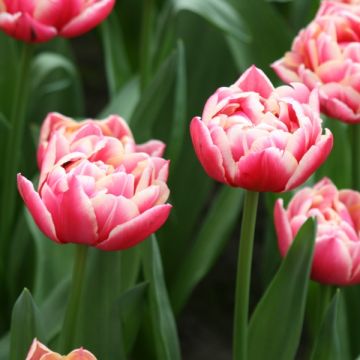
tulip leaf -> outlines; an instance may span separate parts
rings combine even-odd
[[[125,347],[126,347],[126,353],[130,352],[133,346],[140,327],[144,308],[146,291],[147,291],[148,284],[147,282],[143,282],[124,292],[121,296],[119,300],[119,304],[120,314],[122,320],[122,324]]]
[[[325,313],[320,331],[317,337],[311,358],[313,360],[345,360],[345,358],[342,349],[340,332],[341,330],[339,327],[339,310],[341,298],[340,297],[341,295],[339,290],[338,290],[328,307]]]
[[[54,340],[56,336],[60,333],[62,322],[65,312],[67,301],[69,295],[70,283],[70,277],[68,277],[59,282],[52,290],[42,303],[40,307],[41,313],[43,317],[43,320],[46,331],[46,343]]]
[[[25,218],[30,231],[35,243],[36,251],[36,270],[34,296],[39,303],[43,302],[45,298],[53,288],[55,284],[59,283],[64,278],[70,276],[73,262],[75,248],[73,244],[60,245],[49,239],[41,232],[34,222],[32,217],[27,209],[25,209]]]
[[[144,243],[144,255],[143,259],[145,279],[149,282],[149,301],[150,313],[157,356],[156,360],[181,360],[179,341],[174,317],[169,300],[164,277],[160,252],[158,246],[156,237],[153,235]]]
[[[113,98],[121,88],[124,83],[130,78],[131,73],[129,61],[127,57],[123,36],[116,12],[112,12],[106,21],[102,23],[100,27],[105,59],[105,67],[110,95]]]
[[[239,40],[248,41],[249,37],[247,27],[244,21],[240,15],[227,0],[220,1],[216,0],[175,0],[175,7],[177,11],[183,11],[185,10],[190,11],[202,17],[216,27],[228,34],[238,38]]]
[[[8,333],[4,335],[3,335],[1,339],[0,340],[0,360],[8,360],[9,358],[10,339],[10,334]]]
[[[168,57],[156,73],[154,77],[146,88],[138,103],[134,112],[129,121],[129,123],[134,133],[136,139],[140,142],[147,140],[151,137],[152,128],[158,116],[158,114],[170,90],[175,78],[177,59],[177,52],[175,51],[168,56]]]
[[[187,104],[186,97],[187,99],[186,80],[186,70],[185,51],[183,42],[179,40],[178,45],[178,52],[177,50],[178,57],[176,75],[174,108],[173,123],[169,141],[168,140],[167,154],[171,161],[173,167],[174,167],[180,155],[183,144],[182,140],[185,136],[187,123],[187,115],[186,110]]]
[[[31,94],[30,109],[31,113],[36,114],[38,118],[42,119],[49,111],[57,111],[74,116],[79,115],[83,110],[83,99],[77,69],[69,59],[62,55],[51,52],[43,52],[35,57],[32,64],[31,75]]]
[[[312,262],[314,242],[316,227],[313,219],[308,219],[301,228],[285,258],[274,278],[256,308],[249,324],[248,345],[248,353],[249,359],[272,359],[283,360],[294,359],[299,342],[303,323],[309,277]]]
[[[112,114],[117,114],[123,117],[127,121],[130,119],[138,103],[140,96],[140,86],[138,77],[133,77],[113,96],[111,100],[98,117],[103,118]]]
[[[31,296],[30,292],[25,288],[17,300],[12,311],[11,326],[10,355],[10,360],[24,360],[34,338],[38,338],[40,341],[44,338],[44,334],[42,322],[39,311]]]
[[[189,251],[188,255],[184,257],[183,261],[172,283],[170,294],[173,306],[175,311],[179,312],[186,302],[195,286],[203,279],[214,263],[224,247],[236,223],[242,204],[243,192],[239,189],[223,186],[216,198],[205,220],[202,225],[199,233],[196,238],[193,246]]]
[[[141,249],[141,245],[139,245],[134,247],[121,251],[121,270],[120,275],[121,279],[120,281],[121,289],[121,293],[129,289],[134,287],[138,279],[141,266],[141,256],[142,252]]]
[[[117,302],[121,294],[120,274],[121,268],[121,252],[105,252],[91,248],[88,252],[87,267],[81,299],[78,322],[79,324],[75,343],[77,347],[82,346],[97,355],[98,359],[117,359],[122,360],[126,359],[121,323],[121,318],[117,310]],[[101,329],[101,336],[99,336],[99,329]]]

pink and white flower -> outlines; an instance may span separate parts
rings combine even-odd
[[[37,0],[0,0],[0,29],[15,38],[28,42],[41,42],[48,41],[56,36],[60,36],[68,38],[81,35],[95,27],[107,17],[115,4],[115,0],[53,0],[49,1]]]
[[[352,190],[338,190],[329,179],[325,178],[312,187],[307,187],[297,192],[291,200],[287,208],[284,208],[282,198],[276,202],[274,215],[279,247],[282,257],[286,254],[299,229],[310,216],[317,219],[317,228],[314,257],[312,267],[312,278],[317,281],[328,284],[341,285],[350,285],[360,283],[360,193]]]
[[[270,81],[262,71],[252,66],[231,87],[220,87],[206,102],[202,116],[193,118],[190,129],[192,140],[197,156],[208,175],[221,182],[254,191],[267,191],[278,192],[290,190],[302,184],[326,159],[332,147],[333,137],[328,129],[323,136],[319,111],[318,96],[316,91],[310,92],[303,84],[295,83],[290,86],[274,88]]]

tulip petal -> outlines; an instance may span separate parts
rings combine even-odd
[[[268,98],[274,89],[274,88],[270,81],[267,77],[263,71],[257,68],[253,65],[247,70],[242,74],[235,84],[237,86],[244,91],[250,91],[258,93],[264,98]]]
[[[293,155],[285,151],[284,152],[276,148],[268,148],[263,151],[255,153],[251,153],[241,158],[238,164],[238,173],[235,183],[239,186],[252,191],[266,191],[279,192],[284,190],[286,184],[291,176],[294,172],[298,164]]]
[[[278,199],[275,204],[274,213],[274,217],[275,227],[277,235],[278,241],[278,245],[282,256],[285,256],[294,238],[290,225],[287,213],[283,206],[283,199]]]
[[[96,245],[97,248],[108,251],[112,251],[125,249],[135,245],[139,242],[143,240],[156,231],[164,224],[168,217],[172,206],[169,204],[155,206],[127,222],[114,228],[111,232],[108,239]]]
[[[55,241],[59,242],[58,237],[57,239],[54,223],[50,213],[41,199],[38,193],[34,189],[33,184],[27,179],[20,174],[17,174],[17,182],[19,191],[24,201],[34,220],[37,225],[46,236]]]
[[[78,36],[88,31],[94,27],[106,18],[110,13],[115,3],[115,0],[100,0],[94,3],[93,3],[79,14],[78,16],[74,18],[65,25],[60,31],[60,35],[64,37],[71,37]]]
[[[213,143],[208,129],[199,117],[195,117],[191,122],[190,129],[191,136],[195,151],[197,156],[205,170],[208,175],[214,178],[218,181],[227,183],[225,176],[225,171],[223,166],[223,162],[221,154],[219,150]]]
[[[330,237],[332,238],[317,241],[315,245],[314,256],[312,271],[312,278],[323,283],[341,285],[347,285],[351,275],[352,260],[345,244],[339,239]]]
[[[51,350],[41,343],[35,338],[33,341],[28,354],[25,360],[40,360],[43,355],[48,353],[52,351]]]
[[[151,140],[143,144],[137,145],[136,146],[136,151],[139,152],[144,152],[151,156],[156,156],[161,157],[163,154],[165,150],[166,145],[161,141],[155,140]]]
[[[94,210],[90,200],[81,186],[80,182],[76,176],[71,176],[69,180],[69,188],[63,195],[60,205],[62,210],[60,214],[59,225],[57,228],[58,236],[61,242],[68,243],[67,242],[93,245],[97,242],[97,224]]]
[[[88,351],[84,349],[81,348],[73,351],[69,354],[68,354],[64,360],[96,360],[96,357]]]
[[[331,150],[333,145],[333,137],[330,131],[326,128],[325,135],[322,135],[320,141],[318,142],[309,149],[302,158],[299,163],[299,165],[291,177],[286,185],[285,190],[286,191],[293,189],[301,184],[306,181],[307,178],[325,161]]]

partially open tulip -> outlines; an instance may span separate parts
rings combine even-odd
[[[283,256],[286,254],[300,227],[310,217],[316,218],[318,224],[315,242],[315,249],[312,270],[312,278],[322,283],[338,285],[350,285],[360,283],[360,193],[352,190],[338,190],[330,180],[326,178],[316,184],[313,188],[307,187],[297,192],[288,205],[287,209],[284,208],[282,198],[277,201],[275,207],[275,223],[280,251]]]
[[[233,86],[219,88],[208,100],[203,111],[202,118],[196,117],[192,120],[190,129],[192,140],[197,156],[208,175],[219,181],[233,186],[255,191],[267,191],[278,192],[290,190],[303,183],[326,159],[332,147],[332,135],[327,129],[323,136],[319,112],[317,91],[310,92],[303,84],[274,88],[269,80],[262,71],[253,66],[246,71]]]
[[[163,225],[169,214],[172,205],[165,204],[169,194],[167,184],[169,162],[160,157],[153,156],[144,151],[129,152],[119,139],[103,135],[95,124],[85,124],[70,142],[60,132],[53,135],[48,147],[41,173],[38,192],[34,190],[32,183],[19,174],[18,179],[18,186],[20,193],[39,228],[51,239],[59,243],[82,243],[105,250],[116,250],[128,248],[143,240]]]
[[[115,0],[50,0],[46,1],[40,0],[0,0],[0,28],[12,37],[28,42],[42,42],[50,40],[56,36],[69,37],[79,36],[93,28],[105,19],[111,11],[115,3]]]
[[[39,168],[41,171],[44,157],[46,157],[47,166],[51,166],[61,157],[66,153],[74,151],[84,151],[89,152],[91,151],[86,144],[94,143],[94,141],[89,141],[89,136],[102,136],[113,137],[119,140],[123,146],[126,152],[145,152],[152,156],[162,156],[165,149],[165,145],[162,141],[151,140],[143,144],[136,144],[132,133],[126,122],[119,115],[111,115],[105,119],[99,120],[87,119],[83,121],[77,121],[58,113],[50,113],[44,121],[41,128],[37,157]],[[56,134],[56,139],[51,145],[49,151],[47,151],[50,141],[54,134]],[[83,145],[79,145],[79,139],[81,139]],[[85,136],[87,140],[83,141]]]
[[[310,89],[319,88],[321,111],[331,117],[350,123],[360,123],[360,6],[328,1],[323,1],[315,19],[305,29],[301,30],[293,42],[291,51],[287,52],[283,58],[275,62],[272,67],[281,79],[286,82],[302,82]]]
[[[62,356],[59,354],[50,350],[36,339],[34,339],[28,354],[25,360],[96,360],[96,357],[88,351],[82,348],[74,350],[66,356]]]

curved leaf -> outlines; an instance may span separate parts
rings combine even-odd
[[[270,359],[285,360],[294,359],[299,342],[303,323],[306,298],[313,253],[314,241],[316,230],[315,224],[313,219],[309,219],[301,228],[281,266],[256,308],[249,325],[248,350],[249,359]]]
[[[181,360],[179,341],[177,333],[176,324],[169,300],[165,283],[162,265],[161,257],[155,235],[152,235],[144,244],[144,255],[143,259],[145,279],[149,282],[149,294],[150,312],[157,355],[157,360]]]

